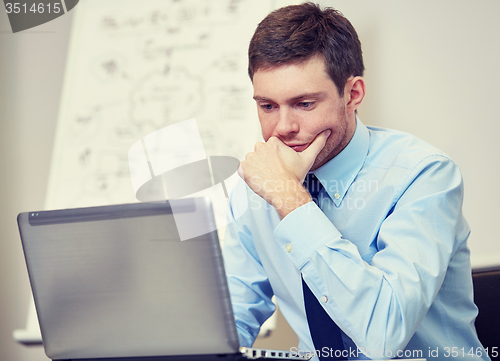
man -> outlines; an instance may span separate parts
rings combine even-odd
[[[259,143],[240,165],[239,174],[245,180],[235,188],[231,198],[230,221],[226,235],[224,254],[236,322],[242,346],[252,346],[261,324],[274,312],[273,294],[284,316],[299,338],[299,349],[313,352],[320,359],[331,357],[355,359],[371,358],[488,359],[476,335],[474,324],[477,311],[472,299],[471,268],[467,243],[469,228],[461,212],[463,193],[462,178],[457,165],[439,150],[408,134],[363,125],[355,114],[365,95],[361,46],[354,28],[339,12],[307,3],[283,8],[268,15],[258,26],[249,46],[249,71],[265,143]],[[335,337],[337,341],[318,340],[325,335]],[[237,220],[232,214],[243,214]]]

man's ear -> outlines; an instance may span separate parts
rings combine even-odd
[[[363,77],[355,76],[357,77],[352,77],[347,80],[344,90],[344,96],[346,103],[346,112],[349,114],[354,113],[361,103],[365,95],[366,87]]]

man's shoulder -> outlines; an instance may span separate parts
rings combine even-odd
[[[367,126],[370,136],[370,144],[365,164],[375,167],[382,168],[399,167],[408,169],[412,169],[421,164],[426,164],[434,162],[453,162],[447,154],[438,148],[428,143],[422,139],[409,133],[393,129],[371,126]]]

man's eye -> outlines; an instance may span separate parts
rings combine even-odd
[[[303,108],[311,108],[314,104],[314,102],[299,102],[298,105]]]
[[[273,109],[273,105],[271,104],[261,104],[260,106],[263,110],[267,110],[268,111]]]

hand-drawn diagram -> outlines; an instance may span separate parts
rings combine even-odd
[[[155,127],[160,127],[165,124],[175,123],[180,120],[189,119],[199,112],[202,105],[203,97],[203,87],[201,77],[190,76],[187,69],[180,68],[175,70],[169,67],[162,72],[154,73],[149,75],[137,85],[136,89],[131,93],[130,106],[130,117],[133,122],[139,124],[149,123]]]
[[[127,166],[127,152],[132,144],[146,135],[164,127],[195,117],[207,156],[228,156],[241,160],[261,137],[250,82],[247,76],[247,47],[255,26],[275,5],[273,0],[169,0],[152,0],[137,2],[86,0],[76,11],[50,180],[46,206],[48,209],[136,202]]]

